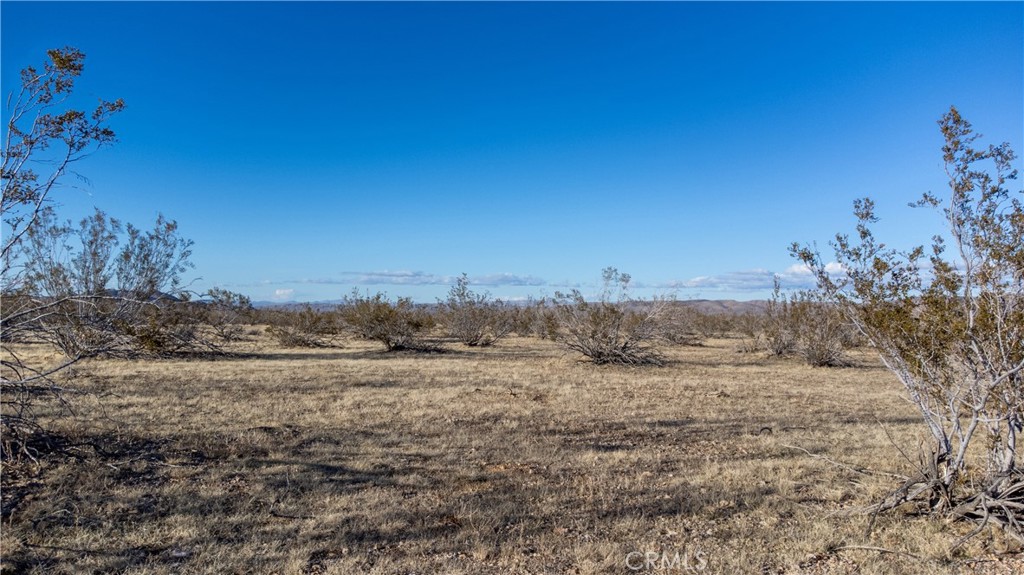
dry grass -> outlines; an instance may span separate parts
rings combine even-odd
[[[585,364],[545,341],[512,338],[495,347],[426,355],[381,353],[371,344],[348,342],[345,348],[308,351],[275,349],[265,340],[252,357],[198,361],[97,361],[75,368],[73,385],[91,393],[73,398],[77,413],[52,424],[76,442],[81,461],[54,458],[5,466],[2,573],[523,573],[1015,573],[1024,566],[997,534],[987,533],[950,555],[949,547],[968,528],[905,515],[880,516],[870,537],[867,517],[849,512],[876,501],[896,480],[833,465],[788,445],[868,470],[910,470],[887,436],[913,446],[921,425],[894,379],[867,354],[857,355],[854,368],[822,369],[736,352],[734,340],[712,340],[707,346],[674,348],[666,368],[622,368]],[[660,559],[651,569],[642,565],[647,551]]]

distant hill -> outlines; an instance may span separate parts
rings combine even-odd
[[[703,313],[718,313],[731,314],[756,313],[763,312],[767,302],[764,300],[740,301],[734,300],[719,300],[698,299],[694,300],[680,300],[677,304],[692,308]]]

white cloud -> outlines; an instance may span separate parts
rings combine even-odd
[[[710,276],[700,276],[677,283],[678,287],[693,289],[707,289],[725,291],[757,291],[772,288],[775,273],[765,269],[751,269]]]
[[[674,289],[698,289],[720,291],[764,291],[773,289],[776,277],[783,289],[809,289],[815,287],[816,281],[813,272],[803,263],[791,265],[781,272],[776,273],[766,269],[758,268],[747,270],[728,272],[722,274],[697,276],[687,280],[678,280],[644,287],[650,287]],[[825,268],[829,274],[840,275],[844,274],[844,268],[836,262],[829,262]]]
[[[458,276],[434,274],[420,271],[379,271],[377,272],[342,272],[342,276],[347,276],[347,280],[342,280],[335,283],[352,283],[360,285],[433,285],[446,286],[454,284]],[[469,276],[469,285],[489,286],[493,287],[504,286],[544,286],[548,283],[541,278],[529,275],[524,276],[506,273]]]
[[[276,289],[273,295],[273,299],[279,301],[288,301],[294,298],[294,289]]]
[[[531,275],[521,276],[512,274],[502,273],[482,276],[471,276],[469,279],[471,285],[493,286],[544,286],[547,282],[544,280]]]
[[[845,275],[846,271],[844,267],[837,262],[828,262],[825,267],[825,271],[830,274],[841,275]]]
[[[316,283],[337,283],[357,285],[448,285],[454,281],[451,276],[445,276],[419,271],[391,271],[386,270],[368,272],[346,271],[340,273],[344,279],[319,282]]]
[[[778,275],[788,277],[801,277],[805,276],[808,277],[812,276],[812,270],[805,264],[801,263],[791,265]]]
[[[342,271],[337,278],[292,279],[275,281],[265,280],[253,285],[261,286],[289,284],[358,286],[362,285],[397,286],[449,286],[454,284],[458,276],[436,274],[420,271],[401,270],[397,271],[383,270],[385,271]],[[504,273],[469,276],[470,285],[495,287],[506,286],[548,286],[547,280],[530,275],[520,275]]]

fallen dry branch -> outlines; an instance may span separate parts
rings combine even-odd
[[[858,467],[835,460],[823,455],[814,453],[802,447],[785,444],[782,444],[783,447],[800,451],[813,458],[821,460],[834,466],[843,469],[859,474],[866,475],[881,475],[905,480],[908,479],[906,476],[890,472],[878,471],[872,470],[868,468]]]
[[[905,556],[917,560],[922,560],[919,556],[910,553],[874,546],[847,545],[834,548],[834,551],[841,551],[856,550],[873,551],[885,554],[891,554]]]
[[[997,526],[1009,537],[1024,545],[1024,472],[1017,470],[990,478],[987,484],[971,492],[966,492],[966,486],[951,490],[940,478],[938,457],[933,457],[928,467],[924,468],[920,474],[907,480],[881,502],[869,508],[872,518],[868,528],[868,534],[872,530],[875,519],[879,513],[892,510],[904,505],[917,503],[926,507],[929,513],[938,513],[953,521],[968,521],[979,524],[977,528],[954,543],[954,550],[982,532],[987,525]]]

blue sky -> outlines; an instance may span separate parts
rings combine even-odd
[[[464,271],[480,289],[510,299],[594,285],[607,265],[629,272],[643,294],[673,291],[681,298],[766,298],[776,272],[794,287],[803,281],[786,249],[792,241],[826,243],[836,232],[852,229],[851,204],[856,197],[873,196],[883,217],[878,234],[897,246],[924,243],[940,228],[935,215],[905,206],[924,191],[944,191],[937,120],[953,104],[985,135],[1024,151],[1024,3],[33,3],[0,2],[3,95],[16,87],[19,68],[41,62],[47,49],[71,44],[88,54],[76,97],[87,106],[98,98],[124,98],[128,108],[111,123],[120,140],[78,166],[90,183],[57,194],[64,216],[78,219],[94,206],[141,226],[162,212],[195,241],[193,289],[222,286],[261,300],[336,300],[356,287],[433,302]]]

